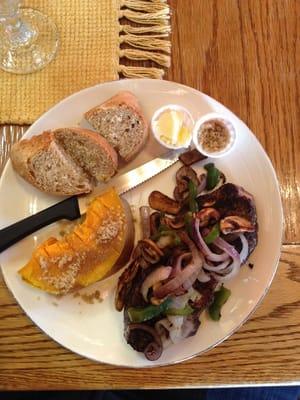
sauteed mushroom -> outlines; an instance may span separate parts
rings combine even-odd
[[[162,250],[158,247],[156,243],[150,239],[144,239],[139,242],[140,249],[141,253],[141,257],[147,262],[151,264],[154,264],[158,262],[163,255],[164,254]]]
[[[160,337],[154,328],[148,325],[141,323],[133,323],[128,325],[128,331],[126,335],[128,343],[132,345],[132,347],[136,350],[144,353],[147,359],[151,361],[157,360],[161,355],[163,350],[162,345],[161,339]]]
[[[248,220],[242,217],[236,216],[227,216],[220,221],[220,229],[223,234],[235,233],[250,232],[254,232],[255,230],[255,226]]]
[[[174,190],[173,194],[175,199],[183,204],[188,197],[189,196],[188,183],[191,180],[197,188],[197,195],[200,195],[206,187],[207,178],[207,174],[205,173],[200,174],[198,178],[196,172],[192,168],[188,167],[181,167],[176,176],[176,180],[177,184]]]
[[[190,167],[183,166],[177,171],[176,176],[176,181],[178,186],[180,183],[185,184],[187,185],[189,180],[192,180],[197,187],[199,183],[196,172]]]
[[[162,212],[166,212],[166,213],[175,215],[179,213],[181,206],[178,202],[171,198],[158,191],[154,191],[150,194],[149,199],[149,205],[154,209]]]
[[[185,191],[180,192],[181,188],[180,186],[177,186],[174,188],[173,195],[176,201],[180,202],[184,202],[188,197],[189,193],[188,194],[188,189],[184,190]]]
[[[184,215],[179,215],[175,217],[171,217],[165,216],[161,218],[161,224],[165,225],[172,229],[179,229],[183,228],[185,224],[184,221]]]
[[[209,207],[208,208],[204,208],[198,212],[195,215],[198,220],[199,218],[199,226],[201,227],[205,227],[212,223],[213,223],[217,222],[220,218],[220,214],[215,208]]]
[[[153,212],[150,216],[150,229],[151,235],[154,235],[157,231],[161,223],[160,221],[161,217],[161,214],[158,212]]]
[[[183,188],[187,189],[188,185],[188,183],[191,179],[195,185],[196,186],[198,186],[199,182],[196,172],[190,167],[183,166],[177,171],[176,176],[176,181],[178,186],[182,185],[181,191],[185,189]]]
[[[137,260],[133,260],[130,265],[126,268],[120,277],[118,281],[118,284],[116,289],[115,302],[115,306],[118,311],[122,310],[125,304],[128,294],[131,289],[132,285],[132,282],[136,275],[138,271],[140,266],[138,261]]]
[[[183,202],[188,196],[188,183],[190,180],[194,183],[197,188],[199,184],[199,181],[196,173],[192,168],[185,166],[183,166],[177,171],[176,176],[176,186],[173,193],[174,197],[177,201]]]

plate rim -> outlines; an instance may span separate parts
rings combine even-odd
[[[206,94],[199,90],[181,83],[162,79],[161,83],[175,85],[193,93],[202,96],[207,99],[210,99],[219,104],[238,119],[241,124],[247,129],[247,133],[250,134],[264,155],[267,162],[275,184],[274,187],[278,196],[280,206],[278,211],[280,230],[280,242],[278,245],[278,253],[275,261],[273,265],[273,271],[268,283],[252,310],[248,313],[238,325],[231,330],[223,337],[205,349],[183,358],[169,362],[164,362],[152,364],[134,366],[126,364],[116,363],[111,363],[107,361],[101,361],[91,356],[88,356],[71,348],[50,336],[40,325],[31,318],[23,307],[16,298],[14,293],[8,284],[1,263],[0,266],[4,282],[18,305],[33,324],[37,326],[40,331],[56,343],[77,355],[90,360],[94,362],[116,367],[134,369],[139,369],[163,367],[170,366],[185,362],[208,352],[226,340],[241,328],[249,319],[261,304],[269,290],[277,272],[280,259],[284,232],[284,218],[282,200],[280,193],[280,184],[274,167],[269,156],[256,136],[248,126],[234,113],[221,102]],[[85,92],[102,87],[127,81],[133,82],[150,81],[158,82],[156,79],[147,78],[126,79],[107,81],[88,87],[82,89],[60,100],[45,112],[27,129],[22,138],[27,138],[38,123],[48,115],[53,109],[75,97],[81,95]],[[3,178],[11,164],[10,158],[3,169],[0,179],[0,190],[3,184]]]

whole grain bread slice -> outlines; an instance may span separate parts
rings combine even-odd
[[[118,165],[118,159],[117,154],[108,141],[96,133],[87,129],[77,128],[61,128],[53,131],[56,141],[62,146],[64,150],[73,160],[78,165],[82,168],[85,173],[93,179],[95,183],[109,180],[116,172]]]
[[[47,131],[39,135],[35,136],[30,139],[25,139],[13,145],[10,155],[13,167],[20,176],[39,189],[45,192],[58,195],[69,195],[87,193],[92,190],[92,185],[89,178],[79,166],[67,155],[63,149],[55,140],[53,133]]]
[[[122,91],[103,103],[91,109],[84,114],[85,118],[98,133],[108,140],[108,141],[125,161],[129,161],[138,154],[146,142],[148,135],[148,123],[143,113],[136,96],[130,92],[126,91]]]
[[[26,180],[41,190],[48,193],[59,195],[73,195],[77,194],[88,193],[92,190],[95,183],[99,181],[106,181],[116,172],[117,166],[117,154],[105,139],[100,137],[97,133],[79,128],[62,128],[52,131],[48,131],[29,139],[25,139],[17,143],[12,147],[11,154],[12,165],[17,172]]]

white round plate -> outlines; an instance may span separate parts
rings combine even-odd
[[[21,280],[17,272],[29,259],[35,246],[43,240],[59,230],[59,226],[54,224],[37,232],[0,254],[0,261],[5,282],[26,314],[48,335],[63,346],[85,357],[98,361],[121,366],[140,367],[171,364],[190,358],[211,348],[228,337],[243,324],[267,292],[276,270],[279,258],[282,232],[282,208],[276,176],[270,161],[260,144],[245,124],[218,102],[196,90],[176,83],[158,80],[142,79],[144,80],[123,80],[101,84],[78,92],[57,104],[34,123],[26,133],[26,137],[41,133],[43,130],[78,125],[87,126],[83,121],[83,112],[107,99],[121,90],[130,90],[138,97],[149,121],[156,109],[166,104],[178,104],[189,109],[195,121],[207,112],[219,112],[234,120],[237,130],[237,142],[233,151],[227,156],[214,162],[224,173],[229,181],[240,185],[253,194],[256,202],[259,226],[259,243],[249,261],[255,265],[253,269],[243,266],[238,276],[226,285],[233,292],[222,311],[222,319],[218,322],[210,321],[204,313],[201,318],[202,323],[197,335],[167,349],[157,362],[150,362],[145,359],[144,355],[136,352],[123,339],[123,315],[114,309],[114,291],[117,275],[83,290],[87,294],[99,289],[103,298],[102,303],[87,304],[78,297],[70,295],[58,299],[30,286]],[[13,170],[10,161],[6,166],[0,182],[0,229],[57,202],[58,198],[44,194],[22,180]],[[176,164],[169,169],[126,195],[127,201],[138,210],[138,206],[147,204],[148,195],[154,189],[160,190],[171,196],[174,185],[174,175],[179,165]],[[127,168],[132,168],[144,161],[155,157],[163,150],[151,139],[146,148]]]

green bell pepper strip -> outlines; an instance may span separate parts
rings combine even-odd
[[[188,183],[189,197],[188,195],[189,208],[191,212],[195,212],[199,211],[199,207],[196,199],[197,195],[197,188],[193,181],[191,180],[190,179]]]
[[[214,163],[209,163],[205,165],[204,166],[204,167],[207,171],[207,176],[206,189],[208,190],[212,190],[218,183],[219,182],[221,173],[220,172],[215,166]]]
[[[185,307],[179,309],[173,308],[168,308],[166,311],[166,315],[179,316],[187,316],[193,313],[194,311],[194,310],[190,305],[186,305]]]
[[[216,321],[220,320],[221,316],[221,310],[222,306],[226,303],[231,294],[231,291],[222,285],[220,289],[219,290],[215,292],[214,299],[213,303],[211,305],[208,310],[210,316],[212,320]]]
[[[169,306],[172,301],[169,297],[166,300],[159,305],[150,305],[143,308],[132,307],[128,308],[128,315],[130,319],[131,322],[136,323],[147,321],[162,314],[165,314]]]
[[[206,244],[210,244],[213,243],[216,238],[220,236],[220,228],[219,223],[216,223],[212,228],[210,232],[204,237],[204,240]]]

